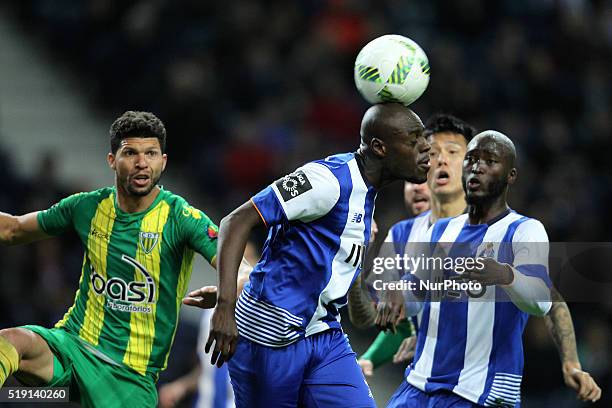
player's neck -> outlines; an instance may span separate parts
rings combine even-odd
[[[505,195],[500,196],[495,198],[494,199],[468,205],[469,223],[472,224],[485,224],[497,218],[505,212],[509,210]]]
[[[380,182],[381,178],[382,170],[381,166],[373,160],[368,153],[368,151],[360,147],[355,154],[355,157],[360,171],[363,178],[366,180],[367,184],[374,186],[377,190],[381,187]]]
[[[467,205],[464,196],[463,192],[456,197],[450,200],[439,200],[433,195],[431,201],[431,221],[434,222],[439,219],[444,218],[455,217],[461,215],[464,211]]]
[[[116,187],[117,195],[117,206],[123,211],[127,213],[135,213],[147,210],[155,200],[161,191],[159,187],[155,186],[150,193],[144,196],[137,196],[129,193],[120,187]]]

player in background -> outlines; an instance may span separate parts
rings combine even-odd
[[[400,104],[389,103],[371,106],[364,115],[361,126],[361,144],[357,152],[335,155],[309,163],[275,182],[223,219],[220,225],[218,255],[220,276],[218,305],[213,316],[207,350],[214,344],[213,361],[220,365],[228,361],[237,407],[374,407],[374,401],[346,337],[341,329],[338,309],[347,303],[347,292],[352,282],[360,272],[366,245],[369,241],[376,191],[395,180],[424,182],[429,168],[428,145],[422,135],[423,125],[417,114]],[[261,259],[251,273],[249,282],[236,303],[236,272],[249,232],[261,222],[270,229]]]
[[[431,146],[430,155],[430,170],[426,184],[407,186],[405,190],[404,199],[408,208],[415,216],[399,222],[391,227],[383,245],[377,256],[383,258],[404,254],[406,243],[417,242],[437,219],[461,214],[465,210],[466,206],[461,180],[462,164],[467,144],[475,133],[475,129],[465,122],[451,115],[445,114],[437,114],[429,118],[425,126],[424,134]],[[398,362],[405,361],[413,355],[412,350],[415,343],[414,328],[419,326],[415,315],[412,324],[403,318],[403,300],[398,292],[382,293],[382,298],[378,305],[381,310],[378,317],[375,308],[363,290],[355,284],[351,289],[349,308],[351,321],[359,327],[364,328],[377,324],[381,329],[392,328],[391,331],[381,331],[372,345],[360,359],[360,364],[365,373],[372,374],[374,368],[389,361],[393,358]],[[391,276],[369,275],[375,279],[397,280],[401,276]],[[388,295],[397,295],[397,299],[384,299]],[[402,353],[397,354],[401,345]]]
[[[511,140],[499,132],[487,131],[478,135],[469,143],[463,166],[463,183],[469,212],[454,218],[440,220],[428,231],[424,242],[455,242],[449,251],[465,252],[467,247],[455,244],[462,242],[481,243],[478,250],[467,255],[486,256],[484,269],[470,268],[460,278],[477,282],[489,287],[481,299],[466,298],[463,294],[459,300],[432,301],[430,296],[425,302],[407,302],[407,309],[411,315],[423,305],[423,319],[419,331],[415,359],[406,372],[406,379],[389,402],[389,407],[425,407],[433,405],[442,407],[495,406],[519,406],[523,361],[521,336],[529,314],[542,315],[550,309],[550,281],[547,273],[548,251],[546,231],[539,221],[522,216],[509,209],[506,199],[508,187],[516,181],[517,172],[514,166],[516,152]],[[580,370],[578,361],[575,355],[574,367],[569,377],[576,384],[580,399],[594,401],[600,398],[601,392],[588,373]],[[572,328],[570,321],[559,324],[564,328]],[[568,341],[561,343],[562,348],[570,349]],[[502,242],[495,252],[495,242]],[[484,246],[486,255],[479,254]]]
[[[431,146],[430,155],[430,170],[427,183],[432,209],[429,215],[429,225],[441,218],[458,216],[464,212],[467,205],[461,179],[463,160],[468,143],[475,133],[474,127],[451,115],[439,114],[428,119],[424,132]],[[579,398],[583,399],[595,389],[600,389],[593,379],[583,371],[578,357],[576,341],[571,315],[566,303],[557,291],[553,290],[554,301],[550,311],[544,318],[546,326],[557,347],[561,360],[563,377],[566,385],[578,392]],[[375,368],[393,359],[393,363],[408,362],[414,354],[415,337],[405,335],[405,331],[398,325],[398,333],[394,334],[390,331],[383,331],[358,361],[365,373],[371,374]],[[352,287],[348,311],[354,310],[350,321],[367,328],[375,323],[376,311],[369,300],[367,304],[363,301],[362,291],[354,295],[356,288]],[[421,229],[418,235],[413,234],[415,228],[403,221],[393,225],[386,240],[403,246],[412,240],[404,237],[413,237],[417,241],[421,240],[418,236],[425,233],[428,227]],[[424,212],[430,207],[411,205],[411,209]],[[406,204],[410,203],[410,195],[405,195]],[[361,307],[355,307],[353,301]],[[399,337],[406,337],[400,342]]]
[[[116,173],[114,186],[70,196],[48,209],[19,216],[0,213],[0,244],[23,244],[57,235],[74,229],[82,241],[85,250],[81,277],[74,304],[52,329],[32,325],[0,330],[0,387],[11,374],[28,386],[69,387],[70,398],[85,407],[120,407],[131,406],[154,407],[158,404],[155,385],[159,372],[165,368],[175,333],[181,301],[185,294],[192,270],[195,251],[215,266],[218,227],[202,212],[190,206],[184,199],[160,187],[158,183],[167,163],[165,126],[155,115],[147,112],[127,111],[110,128],[110,152],[107,157],[108,165]],[[186,302],[199,307],[213,307],[215,300],[214,288],[205,288],[192,292]],[[241,270],[250,269],[244,264]]]
[[[357,361],[366,377],[372,376],[375,368],[392,360],[398,363],[407,361],[405,355],[411,353],[410,347],[400,355],[401,348],[405,348],[411,344],[403,341],[410,339],[413,343],[416,338],[414,334],[414,326],[407,320],[402,320],[396,327],[396,332],[388,331],[381,331],[367,350]],[[371,299],[369,295],[362,291],[361,286],[362,275],[367,275],[366,271],[355,280],[349,292],[349,302],[348,307],[350,320],[356,327],[367,328],[373,325],[376,317],[376,304]],[[408,213],[413,216],[407,220],[414,221],[414,217],[429,211],[430,193],[427,183],[417,184],[405,182],[404,189],[404,203]],[[383,245],[393,245],[393,234],[402,233],[411,234],[412,225],[404,229],[405,222],[398,222],[391,227]],[[398,248],[398,253],[403,252],[403,248]]]

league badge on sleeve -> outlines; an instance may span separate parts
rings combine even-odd
[[[210,225],[209,227],[208,225],[207,231],[208,237],[211,239],[216,239],[218,236],[218,227],[217,227],[214,225]]]
[[[312,186],[306,175],[303,171],[299,170],[295,172],[285,176],[277,181],[275,183],[284,201],[286,202],[302,194],[307,191],[312,189]]]

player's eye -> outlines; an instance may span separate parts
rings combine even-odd
[[[146,154],[151,157],[153,157],[157,156],[158,152],[156,151],[148,151]]]

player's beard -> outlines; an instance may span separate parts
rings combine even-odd
[[[463,183],[466,194],[466,203],[470,205],[480,205],[494,200],[503,194],[507,187],[508,183],[506,179],[502,178],[489,184],[487,194],[479,195],[473,194],[469,194],[467,191],[466,182]]]
[[[161,177],[161,173],[155,178],[151,177],[151,182],[149,186],[144,190],[142,190],[134,189],[132,185],[129,181],[126,180],[126,188],[127,192],[131,195],[138,196],[147,196],[153,189],[158,183]]]

